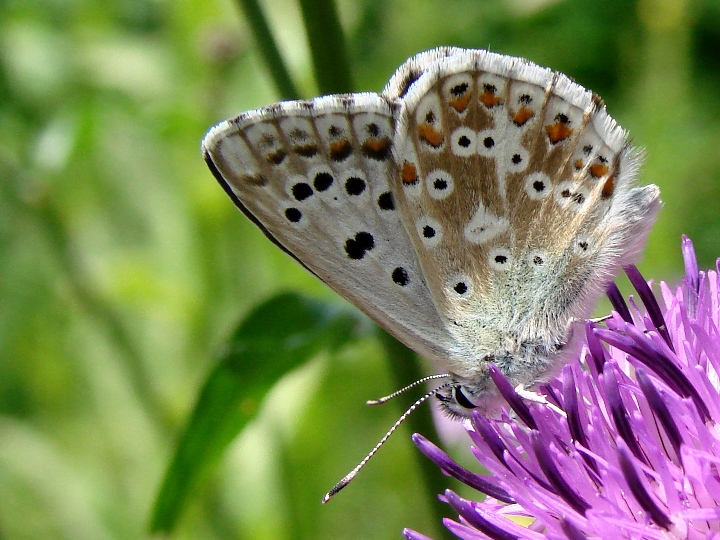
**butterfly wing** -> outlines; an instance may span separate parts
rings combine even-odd
[[[630,262],[645,241],[660,203],[656,186],[632,187],[639,162],[638,152],[629,146],[624,133],[606,113],[599,98],[562,75],[523,60],[481,51],[442,48],[416,56],[399,69],[383,93],[388,99],[401,98],[403,106],[398,116],[395,155],[400,174],[394,177],[392,186],[434,302],[463,354],[450,363],[451,371],[472,378],[485,368],[478,359],[546,340],[548,350],[562,344],[571,317],[586,317],[594,300],[619,266]],[[504,371],[527,368],[519,364]],[[540,373],[548,367],[538,365]]]
[[[392,154],[394,123],[391,102],[375,93],[320,97],[310,101],[286,102],[249,112],[218,125],[209,132],[202,145],[206,160],[217,179],[238,207],[273,241],[341,295],[360,308],[404,343],[429,358],[443,358],[450,347],[450,338],[437,312],[422,276],[413,245],[402,225],[394,196],[390,188],[390,176],[395,169]]]
[[[619,266],[631,262],[643,245],[660,204],[656,186],[634,187],[639,156],[596,96],[562,75],[524,60],[477,50],[440,48],[414,56],[399,68],[382,94],[357,94],[283,103],[241,115],[214,128],[202,143],[207,163],[232,199],[272,240],[340,294],[358,306],[407,345],[465,378],[481,380],[486,357],[506,357],[505,373],[527,370],[522,379],[528,383],[550,367],[535,359],[537,350],[555,351],[565,343],[569,320],[586,316],[594,300]]]

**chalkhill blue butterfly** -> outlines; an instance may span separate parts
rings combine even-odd
[[[643,246],[661,204],[657,186],[635,186],[641,153],[628,143],[625,131],[608,115],[601,99],[564,75],[522,59],[484,51],[442,47],[413,56],[398,69],[382,92],[326,96],[304,101],[283,102],[244,113],[211,129],[201,145],[208,166],[232,200],[273,242],[406,345],[444,368],[448,382],[432,392],[451,415],[467,416],[473,408],[488,413],[497,408],[498,394],[487,372],[493,362],[513,385],[530,387],[551,377],[575,352],[582,334],[574,323],[588,316],[594,303],[619,268],[634,261]]]

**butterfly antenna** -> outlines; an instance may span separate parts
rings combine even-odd
[[[373,400],[369,400],[365,403],[371,406],[380,405],[385,403],[391,400],[405,392],[421,384],[430,380],[445,378],[449,378],[449,374],[436,374],[438,375],[433,375],[422,378],[399,390],[394,392],[391,394],[381,398]],[[434,392],[438,390],[436,389]]]
[[[419,405],[438,392],[446,388],[450,387],[453,383],[447,383],[434,389],[423,396],[416,401],[409,407],[358,465],[337,483],[323,498],[322,503],[325,504],[334,496],[351,482],[359,472],[376,453],[392,434]],[[421,380],[412,384],[417,384],[425,380],[435,378],[439,378],[439,376],[432,376]]]

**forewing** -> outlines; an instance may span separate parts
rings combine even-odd
[[[413,246],[402,225],[394,196],[389,185],[390,174],[394,170],[392,152],[394,129],[393,112],[390,102],[376,94],[356,94],[345,96],[330,96],[309,101],[286,102],[249,112],[214,127],[203,141],[203,153],[215,176],[237,205],[277,244],[333,289],[364,311],[404,343],[430,358],[441,359],[448,353],[449,338],[425,285]]]
[[[632,187],[638,164],[638,153],[628,145],[624,133],[607,114],[599,98],[562,75],[520,59],[479,51],[441,49],[417,56],[400,68],[384,92],[387,97],[402,96],[404,105],[398,117],[395,157],[399,170],[392,185],[434,300],[460,344],[472,356],[473,329],[488,324],[524,339],[564,335],[570,318],[586,316],[593,300],[618,267],[629,262],[643,244],[660,203],[656,186]]]

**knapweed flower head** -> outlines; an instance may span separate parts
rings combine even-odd
[[[473,443],[472,452],[491,475],[477,475],[463,468],[421,435],[413,436],[418,447],[447,473],[488,496],[481,502],[466,500],[449,490],[443,496],[459,515],[458,521],[446,519],[445,526],[460,539],[675,539],[720,538],[720,285],[717,271],[699,272],[691,241],[683,236],[682,248],[686,271],[684,282],[673,291],[663,282],[659,288],[665,308],[661,308],[647,283],[634,266],[625,270],[644,307],[643,311],[631,300],[627,304],[613,284],[608,292],[615,311],[603,325],[586,322],[586,341],[580,360],[568,364],[559,376],[541,389],[541,402],[522,400],[495,367],[492,376],[514,415],[503,412],[499,419],[489,419],[474,413],[467,427]],[[404,537],[414,540],[427,538],[408,529]],[[520,525],[512,516],[531,518],[531,526]]]

